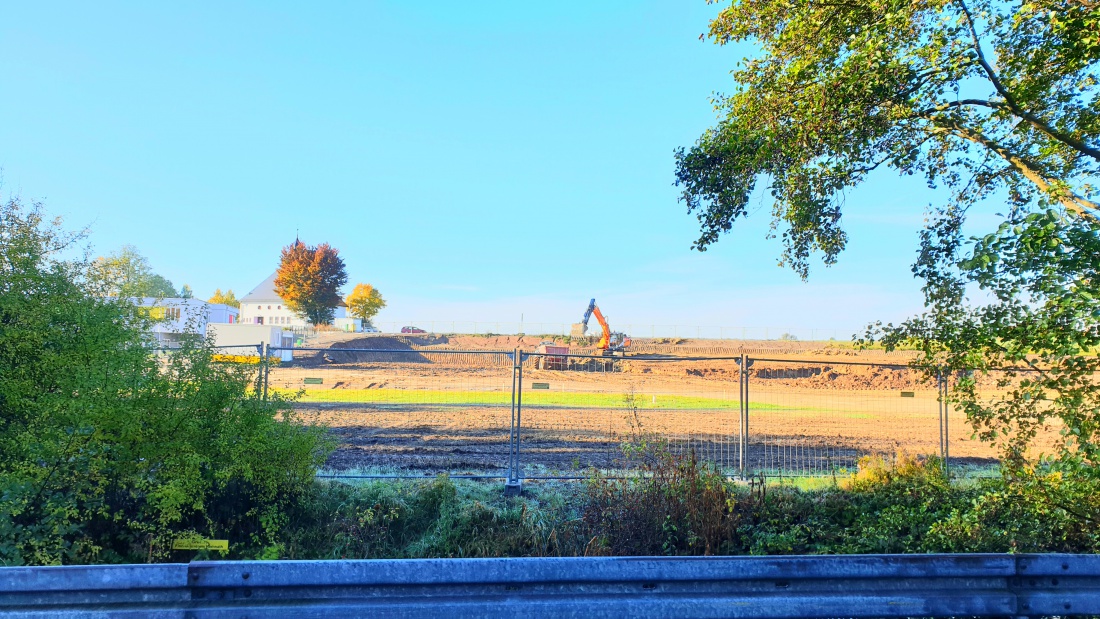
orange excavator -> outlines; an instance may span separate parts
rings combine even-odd
[[[581,322],[574,324],[571,334],[575,337],[582,337],[586,334],[590,318],[594,315],[602,329],[602,334],[597,344],[597,348],[603,355],[611,355],[615,353],[623,353],[631,344],[629,337],[624,333],[611,331],[605,318],[592,298]]]

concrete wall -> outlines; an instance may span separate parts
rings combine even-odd
[[[362,332],[362,321],[358,318],[354,318],[336,317],[333,324],[337,330],[349,332]]]
[[[293,344],[293,333],[285,331],[278,327],[266,325],[228,324],[212,324],[207,326],[209,336],[213,339],[215,346],[255,346],[261,344],[266,344],[270,347],[292,348]],[[278,356],[284,361],[292,361],[292,354],[290,350],[279,351]]]

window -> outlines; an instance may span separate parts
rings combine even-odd
[[[277,309],[281,310],[281,305],[280,305],[276,307],[278,308]]]
[[[271,309],[271,305],[268,305],[267,308],[269,310]]]

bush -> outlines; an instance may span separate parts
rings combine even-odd
[[[288,401],[261,401],[255,388],[255,367],[215,362],[212,347],[194,338],[165,358],[153,355],[149,335],[151,323],[128,302],[95,296],[96,283],[85,278],[87,262],[60,259],[59,252],[72,248],[78,237],[64,233],[58,222],[46,223],[38,204],[27,210],[15,199],[0,208],[0,435],[0,565],[51,564],[161,560],[172,557],[172,541],[186,535],[230,539],[232,556],[261,556],[277,543],[285,521],[283,509],[311,486],[315,472],[326,456],[322,431],[296,425]]]
[[[729,480],[691,456],[671,454],[661,441],[643,440],[628,445],[628,455],[648,461],[645,477],[614,479],[596,475],[583,484],[530,484],[519,498],[504,499],[501,486],[439,478],[428,481],[373,481],[353,485],[337,482],[317,482],[302,500],[288,506],[288,522],[276,557],[298,559],[629,555],[759,555],[909,552],[1096,552],[1100,547],[1095,529],[1075,526],[1073,517],[1063,508],[1018,493],[1020,486],[998,478],[974,483],[951,481],[936,458],[864,458],[856,475],[825,488],[807,490],[758,478],[746,485]]]
[[[334,482],[317,482],[307,499],[292,507],[284,557],[294,559],[334,559],[541,556],[576,554],[579,548],[574,522],[567,516],[570,512],[551,491],[548,502],[533,496],[505,499],[500,488],[472,482],[459,485],[445,476],[429,481],[379,481],[356,485]]]
[[[862,459],[857,474],[831,487],[809,491],[786,485],[772,485],[760,477],[747,486],[734,484],[690,456],[674,456],[661,446],[644,477],[613,481],[598,476],[590,482],[582,515],[590,541],[587,554],[640,555],[663,554],[837,554],[947,552],[1094,552],[1100,548],[1100,535],[1095,528],[1081,527],[1073,506],[1096,496],[1081,488],[1072,489],[1080,500],[1062,506],[1048,499],[1060,478],[1044,476],[1045,491],[1027,492],[1018,480],[992,479],[975,484],[951,481],[938,457],[919,459],[901,453],[891,462],[875,457]],[[1072,490],[1059,489],[1066,497]]]
[[[683,458],[670,453],[664,442],[652,441],[642,444],[650,460],[640,477],[617,480],[596,475],[589,483],[582,518],[591,537],[584,554],[619,555],[710,555],[725,553],[738,523],[738,516],[731,484],[720,474],[699,462],[693,452]]]

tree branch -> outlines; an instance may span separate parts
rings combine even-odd
[[[974,106],[987,107],[993,109],[1005,109],[1005,104],[996,101],[980,99],[963,99],[954,101],[945,102],[930,108],[917,112],[916,115],[922,117],[926,117],[931,114],[945,111],[952,108],[957,108],[967,106]]]
[[[940,117],[926,117],[933,125],[933,132],[947,133],[979,145],[998,155],[1041,190],[1056,199],[1073,214],[1100,223],[1100,205],[1068,191],[1059,191],[1054,186],[1054,182],[1045,175],[1039,167],[1022,156],[1012,152],[994,140],[979,132],[962,126],[956,122]]]
[[[964,0],[957,0],[960,7],[966,18],[969,31],[971,35],[975,52],[979,63],[997,92],[1004,98],[1007,109],[1033,127],[1079,152],[1100,161],[1100,149],[1091,147],[1082,141],[1063,131],[1056,129],[1041,119],[1022,108],[1003,84],[994,70],[985,57],[972,16]]]

